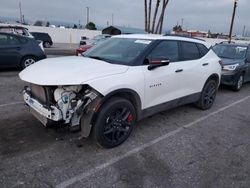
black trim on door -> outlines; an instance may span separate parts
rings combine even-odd
[[[188,96],[187,96],[177,99],[161,104],[155,106],[142,110],[140,114],[138,116],[138,120],[140,120],[147,117],[158,113],[161,112],[174,108],[180,106],[187,104],[193,103],[198,101],[200,97],[201,93],[200,92],[198,93],[192,94]]]

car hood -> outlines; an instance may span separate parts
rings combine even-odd
[[[73,57],[52,58],[43,60],[36,63],[28,67],[21,72],[19,76],[22,80],[27,82],[39,85],[78,85],[86,83],[88,81],[116,74],[121,74],[127,71],[128,66],[112,64],[102,61],[84,57],[77,57],[71,56]]]
[[[221,58],[222,60],[222,64],[225,65],[240,64],[244,63],[244,59],[235,59]]]

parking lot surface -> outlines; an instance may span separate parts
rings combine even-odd
[[[201,111],[192,105],[188,105],[164,112],[143,120],[138,123],[128,141],[116,148],[108,150],[99,148],[89,139],[82,140],[80,145],[76,140],[78,133],[70,133],[67,128],[47,129],[32,116],[23,104],[20,92],[25,84],[18,77],[18,71],[0,71],[0,187],[112,187],[228,187],[250,187],[250,84],[245,85],[241,92],[236,93],[226,88],[220,88],[213,108],[207,111]]]

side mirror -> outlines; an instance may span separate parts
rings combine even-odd
[[[170,61],[171,60],[165,59],[162,59],[158,60],[153,60],[149,62],[148,70],[152,70],[159,67],[164,66],[165,66],[169,65]]]

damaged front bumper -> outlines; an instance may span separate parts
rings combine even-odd
[[[56,107],[54,106],[46,107],[38,101],[36,99],[32,98],[29,92],[25,90],[24,89],[23,94],[24,100],[25,102],[28,106],[31,113],[40,121],[46,126],[48,124],[48,120],[50,120],[58,122],[58,121],[62,120],[62,114],[60,110]]]
[[[87,90],[77,98],[72,98],[72,100],[68,100],[63,102],[60,100],[57,103],[48,105],[49,103],[45,105],[34,97],[30,89],[31,88],[26,87],[23,92],[24,101],[29,108],[30,112],[45,126],[52,125],[57,122],[68,125],[74,130],[76,129],[74,127],[81,129],[81,137],[88,137],[91,131],[94,116],[97,110],[102,99],[102,97],[99,93],[92,89]],[[70,97],[73,94],[69,94]],[[60,99],[63,98],[61,95]],[[62,92],[65,93],[67,92]]]

